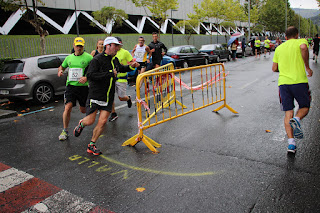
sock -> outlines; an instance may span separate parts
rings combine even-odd
[[[288,144],[291,145],[291,144],[295,146],[296,144],[294,138],[289,138],[288,140]]]
[[[299,122],[300,122],[300,118],[298,117],[293,117]]]
[[[64,128],[63,130],[68,133],[68,130]]]
[[[91,141],[90,144],[91,145],[95,145],[95,142]]]

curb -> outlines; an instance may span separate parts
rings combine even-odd
[[[15,111],[9,110],[1,110],[0,108],[0,119],[9,118],[17,116],[19,114]]]

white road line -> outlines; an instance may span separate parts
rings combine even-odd
[[[84,199],[69,192],[65,190],[61,190],[61,191],[51,196],[37,204],[31,207],[27,210],[22,213],[34,212],[32,211],[39,212],[46,212],[50,213],[57,212],[88,212],[97,205],[93,204],[95,203],[84,201]]]
[[[255,79],[255,80],[246,84],[242,87],[239,89],[244,89],[254,83],[260,79]]]
[[[20,171],[14,168],[11,168],[0,172],[0,193],[5,191],[28,180],[33,178],[35,176],[33,176],[22,171]]]

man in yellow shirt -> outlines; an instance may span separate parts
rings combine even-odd
[[[264,42],[265,52],[265,56],[264,56],[265,58],[268,51],[270,56],[271,52],[270,45],[271,42],[266,35]]]
[[[261,42],[258,37],[257,35],[255,42],[255,56],[257,59],[257,54],[259,54],[259,59],[260,57],[261,52],[260,45],[261,47]]]
[[[275,72],[279,72],[279,77],[278,82],[280,98],[283,111],[285,111],[285,116],[284,120],[285,128],[288,138],[288,153],[296,153],[296,147],[295,138],[299,139],[303,138],[303,133],[301,127],[300,121],[308,114],[311,100],[307,76],[311,77],[313,73],[309,66],[309,55],[308,44],[305,39],[298,39],[298,28],[291,26],[286,31],[286,37],[287,41],[281,45],[277,47],[273,60],[272,70]],[[294,99],[299,103],[299,109],[294,117]],[[305,74],[307,70],[308,75]]]

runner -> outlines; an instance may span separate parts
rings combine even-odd
[[[263,52],[265,52],[265,56],[264,56],[265,58],[268,51],[270,56],[271,52],[270,45],[271,42],[266,35],[264,42],[265,51]]]
[[[319,52],[319,41],[318,34],[316,34],[314,39],[313,40],[313,61],[314,59],[316,64],[317,63],[317,59]]]
[[[154,32],[152,34],[153,41],[148,45],[152,53],[152,60],[153,68],[156,68],[160,66],[163,56],[166,54],[167,50],[166,46],[162,43],[163,42],[158,41],[158,33]],[[162,51],[163,50],[165,51]]]
[[[241,43],[242,51],[242,57],[245,58],[245,54],[246,42],[245,38],[243,38]]]
[[[122,101],[127,101],[128,108],[131,108],[132,104],[131,97],[126,95],[127,82],[127,73],[118,73],[117,76],[117,80],[115,84],[115,91],[118,95],[119,100]],[[130,52],[122,48],[120,48],[116,55],[120,63],[120,64],[125,65],[131,64],[132,61],[133,63],[133,58],[130,53]],[[115,104],[114,102],[112,106],[112,110],[111,114],[109,118],[109,122],[115,121],[118,117],[116,112],[115,111]],[[119,43],[123,44],[121,38],[119,37],[115,37],[119,42]],[[131,69],[134,70],[134,69],[135,68]]]
[[[312,45],[313,39],[310,37],[308,38],[307,39],[309,46],[310,50],[312,47]]]
[[[74,132],[75,137],[79,137],[85,126],[91,126],[95,121],[98,110],[99,112],[100,110],[99,119],[94,129],[90,144],[88,143],[87,152],[94,155],[98,155],[102,154],[100,150],[99,151],[95,145],[97,140],[103,131],[109,116],[112,109],[112,105],[114,100],[115,87],[115,83],[116,77],[118,72],[123,73],[131,70],[128,65],[126,66],[121,65],[117,57],[114,57],[120,49],[121,45],[118,40],[114,37],[107,37],[104,41],[105,54],[99,54],[93,58],[88,68],[87,77],[90,85],[86,108],[86,112],[87,116],[80,120],[78,125],[75,127]],[[130,65],[133,67],[139,66],[139,63],[134,62]]]
[[[261,46],[261,42],[258,37],[256,37],[255,44],[255,56],[257,59],[257,54],[259,54],[259,59],[260,57],[261,51],[260,44]]]
[[[286,31],[286,42],[278,47],[275,52],[272,69],[275,72],[279,72],[278,86],[279,86],[280,99],[283,111],[285,111],[285,116],[284,120],[285,128],[288,138],[288,153],[296,153],[296,147],[295,138],[299,139],[303,138],[303,134],[300,122],[309,112],[310,104],[311,99],[306,72],[308,72],[308,77],[311,77],[313,73],[309,66],[309,55],[308,44],[305,39],[298,39],[298,28],[291,26]],[[294,118],[294,99],[299,103],[299,109]]]
[[[76,101],[78,100],[80,107],[80,111],[85,114],[86,110],[86,101],[88,93],[88,86],[86,74],[87,69],[86,69],[92,59],[92,56],[84,51],[84,46],[85,42],[83,38],[77,37],[74,41],[73,47],[75,51],[74,53],[66,57],[62,64],[58,69],[58,76],[61,77],[66,68],[69,67],[69,71],[66,84],[66,89],[64,95],[64,100],[65,106],[63,114],[63,129],[59,137],[59,140],[62,141],[66,140],[68,137],[68,127],[71,115],[72,107],[76,106]]]
[[[149,60],[152,54],[150,51],[150,47],[146,45],[145,44],[145,40],[143,36],[140,36],[138,40],[138,44],[135,45],[132,51],[132,55],[140,65],[138,68],[138,73],[140,74],[144,72],[145,72],[147,64],[148,63],[150,63],[150,60]]]
[[[103,39],[99,39],[97,42],[96,46],[96,50],[93,50],[91,53],[91,54],[93,57],[97,55],[98,55],[98,54],[103,52],[103,44],[104,40]]]
[[[282,42],[279,37],[277,37],[276,42],[276,49]]]

